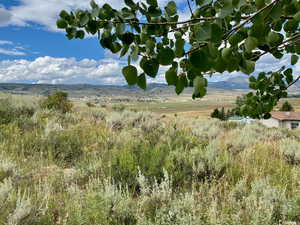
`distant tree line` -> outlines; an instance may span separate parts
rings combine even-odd
[[[229,119],[231,117],[235,115],[235,110],[233,109],[228,109],[226,112],[223,106],[221,109],[216,108],[211,114],[211,117],[214,118],[221,119],[219,120],[225,121]]]
[[[230,117],[237,116],[241,117],[245,116],[244,112],[243,111],[245,110],[244,107],[246,99],[246,97],[244,96],[238,96],[235,102],[235,106],[234,108],[225,110],[224,106],[220,109],[216,108],[211,114],[211,118],[216,118],[221,120],[224,121],[228,120]],[[279,111],[289,112],[290,111],[294,111],[294,109],[292,105],[287,101],[285,101],[280,108]]]

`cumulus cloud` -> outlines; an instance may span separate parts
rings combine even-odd
[[[0,83],[13,82],[26,82],[30,81],[34,83],[43,83],[58,84],[62,83],[67,84],[76,84],[80,83],[97,84],[124,84],[124,79],[120,72],[123,65],[122,61],[107,58],[107,59],[98,60],[89,59],[77,60],[74,58],[55,58],[46,56],[38,58],[33,61],[25,60],[10,60],[0,61]]]

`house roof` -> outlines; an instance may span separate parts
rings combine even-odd
[[[274,118],[280,120],[299,120],[300,122],[300,112],[272,112],[271,114],[273,119]]]

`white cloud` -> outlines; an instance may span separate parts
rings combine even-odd
[[[2,40],[0,40],[0,45],[13,45],[14,43],[10,41]]]
[[[45,83],[56,84],[60,83],[71,84],[81,83],[98,84],[125,84],[124,79],[121,73],[121,69],[123,65],[121,61],[113,59],[105,59],[101,60],[85,59],[79,61],[74,58],[55,58],[47,56],[38,58],[33,61],[25,60],[10,60],[0,61],[0,82],[4,83],[7,82],[25,82],[31,81],[37,83]]]
[[[67,84],[76,84],[80,83],[97,84],[107,84],[122,85],[126,83],[121,72],[122,68],[127,62],[121,60],[116,58],[106,58],[99,60],[88,59],[78,60],[74,58],[56,58],[45,56],[36,59],[32,61],[28,60],[8,60],[0,61],[0,83],[11,82],[24,82],[43,83],[58,84],[62,83]],[[258,62],[256,72],[265,71],[274,71],[287,64],[289,57],[285,57],[284,59],[275,61],[270,56],[266,56]],[[212,81],[227,80],[225,79],[243,75],[243,74],[239,72],[228,74],[229,73],[220,74],[215,74],[211,80]],[[168,67],[161,67],[159,74],[155,79],[148,78],[148,82],[165,82],[164,73]],[[300,68],[298,63],[296,71],[300,72]]]
[[[7,47],[5,48],[0,47],[0,54],[4,55],[15,56],[23,56],[27,54],[22,50],[25,50],[25,48],[14,43],[15,42],[4,40],[0,40],[0,46],[3,45],[8,46],[8,49]]]
[[[13,56],[23,56],[27,54],[23,52],[16,49],[9,50],[9,49],[0,48],[0,54],[8,55]]]
[[[12,16],[11,12],[10,12],[0,5],[0,27],[3,26],[5,26],[9,24],[12,17]]]

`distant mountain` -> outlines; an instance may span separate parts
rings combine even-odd
[[[237,76],[239,77],[234,77],[227,79],[229,80],[223,81],[213,82],[209,82],[208,87],[213,88],[229,90],[244,89],[249,89],[248,83],[249,85],[248,77],[244,76]]]

